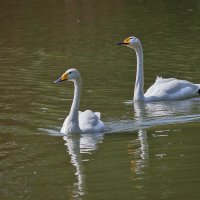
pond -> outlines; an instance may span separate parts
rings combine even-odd
[[[115,45],[130,35],[138,37],[142,42],[144,53],[144,73],[145,91],[153,84],[157,75],[167,78],[172,77],[199,83],[200,49],[200,1],[177,1],[113,0],[103,1],[51,0],[9,1],[1,2],[0,11],[0,70],[0,92],[1,96],[0,107],[0,159],[1,163],[0,174],[0,183],[1,199],[55,199],[98,200],[107,199],[111,200],[132,199],[140,200],[171,199],[199,199],[200,173],[200,150],[199,146],[200,138],[199,132],[200,124],[200,98],[170,102],[132,103],[136,70],[136,58],[134,50]],[[69,68],[75,68],[79,70],[83,80],[83,84],[80,110],[90,109],[101,112],[101,117],[107,127],[105,133],[99,134],[89,134],[70,136],[61,136],[60,131],[62,124],[70,109],[73,96],[73,83],[67,82],[57,85],[53,83],[61,74]]]

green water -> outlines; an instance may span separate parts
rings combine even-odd
[[[51,0],[19,1],[10,0],[0,2],[0,114],[0,193],[1,199],[68,199],[99,200],[146,199],[150,200],[161,199],[200,199],[200,151],[199,147],[200,98],[174,102],[165,102],[142,104],[132,104],[136,65],[135,53],[130,49],[115,45],[130,35],[139,37],[143,45],[144,54],[145,90],[154,82],[157,75],[165,77],[174,77],[188,80],[195,83],[200,83],[199,76],[200,56],[200,1],[166,1],[129,0],[90,1]],[[56,85],[52,82],[67,69],[72,67],[80,70],[83,80],[83,87],[81,103],[81,110],[89,109],[101,112],[102,119],[106,125],[106,133],[93,135],[89,134],[71,137],[62,137],[59,132],[64,119],[69,111],[73,95],[73,86],[70,82]]]

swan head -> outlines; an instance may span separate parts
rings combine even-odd
[[[133,36],[131,36],[127,38],[122,42],[119,42],[118,45],[123,45],[133,49],[137,49],[137,48],[141,47],[141,43],[139,39]]]
[[[58,83],[64,81],[68,80],[66,81],[72,81],[79,80],[81,76],[80,75],[79,71],[75,69],[70,69],[68,70],[61,75],[55,82],[54,80],[54,83]]]

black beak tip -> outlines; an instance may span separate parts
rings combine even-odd
[[[122,45],[124,43],[120,42],[115,45]]]
[[[56,80],[53,82],[56,84],[61,82],[61,79],[60,78]]]
[[[121,42],[117,43],[117,45],[129,45],[129,43],[124,42]]]

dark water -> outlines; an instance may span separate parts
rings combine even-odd
[[[200,1],[156,1],[132,0],[102,1],[66,1],[45,0],[41,1],[9,0],[0,3],[0,102],[0,191],[1,199],[109,199],[200,199],[200,151],[199,146],[200,98],[174,102],[139,104],[132,105],[132,100],[135,76],[136,60],[134,52],[127,48],[114,45],[128,36],[133,35],[141,39],[144,51],[145,85],[145,90],[154,82],[157,75],[165,77],[174,77],[188,80],[195,83],[200,83],[199,76],[200,56]],[[101,112],[102,118],[107,128],[106,134],[86,135],[62,138],[59,131],[65,118],[69,111],[73,94],[73,85],[69,83],[57,85],[52,84],[54,80],[67,69],[72,67],[79,69],[83,79],[83,87],[81,103],[81,110],[90,109]]]

